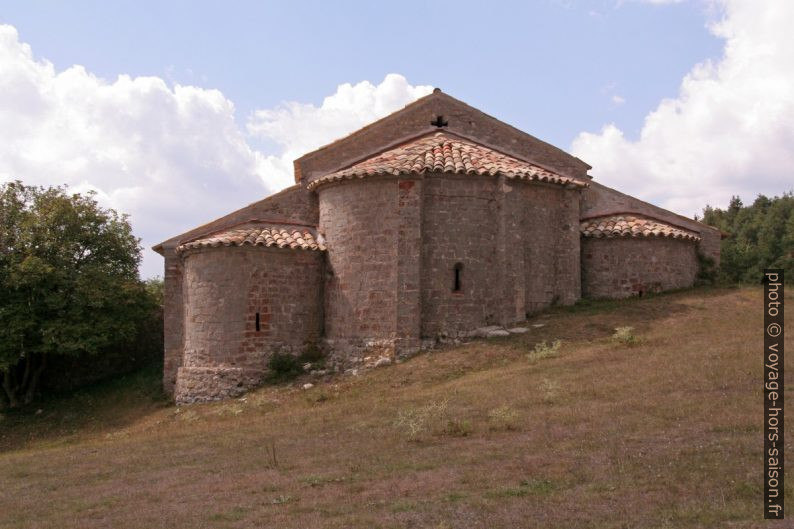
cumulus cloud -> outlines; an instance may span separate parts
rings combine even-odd
[[[257,110],[249,120],[247,128],[252,135],[274,141],[283,148],[281,154],[269,156],[265,159],[265,165],[276,181],[285,186],[293,183],[292,161],[301,155],[345,135],[402,107],[416,99],[432,92],[432,86],[411,86],[402,75],[390,74],[377,86],[365,80],[355,85],[343,84],[338,87],[336,93],[325,98],[320,106],[296,102],[288,102],[274,109]]]
[[[745,0],[726,0],[721,3],[720,18],[709,25],[709,31],[725,40],[724,56],[716,61],[708,61],[695,65],[682,81],[677,98],[663,100],[645,119],[639,138],[629,139],[615,124],[608,124],[598,133],[583,132],[573,141],[572,152],[593,166],[591,173],[601,182],[687,215],[699,213],[706,204],[725,206],[732,195],[738,194],[745,200],[751,200],[759,193],[773,195],[792,190],[794,158],[794,53],[789,34],[794,15],[794,3],[780,0],[759,3]]]
[[[291,160],[298,155],[394,110],[427,91],[427,87],[413,87],[400,75],[390,75],[380,84],[343,85],[319,107],[289,102],[273,110],[258,111],[250,118],[250,132],[276,142],[282,151],[271,157],[252,147],[250,134],[236,122],[234,104],[219,91],[192,86],[170,85],[158,77],[131,77],[123,75],[112,81],[101,79],[79,65],[57,72],[51,62],[37,58],[11,25],[0,26],[0,182],[19,179],[28,184],[51,185],[65,184],[75,192],[94,190],[102,205],[129,214],[135,231],[146,248],[142,273],[145,277],[162,274],[162,259],[147,248],[162,240],[196,226],[291,184]]]

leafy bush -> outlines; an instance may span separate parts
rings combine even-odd
[[[284,352],[275,352],[270,357],[267,364],[270,371],[269,378],[273,381],[281,381],[290,380],[295,378],[302,373],[302,363],[298,356]]]
[[[561,340],[555,340],[550,345],[545,341],[535,344],[533,351],[526,356],[532,361],[535,361],[550,358],[554,358],[559,356],[559,351],[562,344]]]
[[[295,379],[304,372],[303,366],[308,363],[312,364],[312,368],[320,368],[324,365],[325,355],[323,351],[314,344],[308,344],[300,355],[296,355],[285,352],[277,352],[272,354],[268,361],[269,375],[269,380],[273,382],[285,381]]]
[[[51,371],[68,378],[70,373],[57,371],[57,359],[85,355],[101,355],[110,348],[135,339],[145,322],[150,321],[157,302],[149,288],[156,285],[144,285],[137,276],[142,249],[126,217],[112,210],[100,208],[92,194],[68,194],[64,187],[28,187],[20,182],[0,183],[0,328],[0,378],[2,382],[0,405],[13,407],[32,401],[38,391],[39,383],[47,365],[52,364]]]
[[[697,274],[695,280],[695,285],[700,286],[715,284],[718,278],[718,271],[714,259],[705,255],[698,251],[696,255],[697,256],[698,266]]]
[[[785,270],[785,279],[789,283],[794,275],[794,194],[788,192],[779,197],[769,198],[760,194],[750,206],[745,206],[738,196],[733,197],[725,210],[708,206],[704,210],[703,222],[719,229],[728,235],[721,242],[720,280],[727,282],[756,283],[761,281],[764,268],[781,268]]]

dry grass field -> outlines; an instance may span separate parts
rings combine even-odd
[[[0,418],[0,525],[4,528],[504,528],[716,528],[793,527],[762,521],[762,291],[758,288],[694,290],[620,302],[598,302],[556,309],[529,321],[529,333],[439,349],[400,364],[319,382],[310,390],[301,390],[304,378],[292,384],[265,387],[239,400],[176,408],[158,395],[158,372],[147,372],[42,403],[36,409]],[[634,327],[624,342],[612,339],[615,327]],[[789,295],[789,336],[794,335],[794,299]],[[787,340],[788,360],[794,358],[792,339]],[[535,346],[561,340],[559,348]],[[794,466],[794,454],[788,441],[789,464]],[[794,503],[788,490],[788,507],[794,514]]]

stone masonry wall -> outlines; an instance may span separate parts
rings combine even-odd
[[[501,318],[500,306],[503,300],[497,251],[498,223],[497,177],[474,177],[470,175],[432,175],[425,180],[422,275],[422,336],[426,338],[467,332],[484,325],[498,323]],[[460,262],[461,291],[454,291],[455,266]]]
[[[693,285],[698,268],[695,243],[676,239],[660,238],[582,238],[582,287],[584,296],[590,298],[623,298],[646,293],[689,287]]]
[[[422,279],[423,217],[424,213],[423,202],[425,179],[402,178],[397,181],[397,249],[398,257],[397,261],[396,308],[396,330],[395,351],[400,354],[409,354],[419,350],[421,346],[421,338],[422,315],[420,310],[422,290]]]
[[[184,348],[184,300],[182,287],[183,283],[183,265],[181,256],[177,255],[173,248],[166,248],[164,252],[165,261],[163,314],[164,320],[164,361],[163,384],[164,390],[168,395],[173,395],[178,369],[182,364]]]
[[[399,208],[397,179],[370,178],[319,187],[319,231],[324,234],[328,251],[328,274],[326,284],[326,307],[325,336],[332,346],[341,349],[362,346],[368,342],[380,342],[393,344],[397,336],[398,231],[401,224]]]
[[[422,178],[381,177],[347,181],[319,187],[320,229],[327,241],[329,266],[326,282],[325,334],[329,347],[338,351],[393,345],[400,353],[418,350],[421,340],[464,333],[489,324],[507,324],[524,319],[527,314],[555,302],[572,303],[580,298],[578,216],[579,192],[551,185],[488,176],[429,174]],[[454,291],[455,265],[460,265],[461,291]]]
[[[186,252],[184,259],[185,332],[183,365],[178,370],[175,393],[177,402],[190,402],[218,398],[219,393],[243,391],[258,383],[266,369],[267,360],[274,351],[297,353],[320,340],[322,333],[322,285],[324,256],[322,252],[255,247],[220,247]],[[256,314],[259,313],[260,327],[256,330]]]
[[[579,192],[550,185],[493,177],[442,175],[428,175],[424,183],[422,298],[422,334],[424,338],[465,333],[483,325],[496,324],[505,325],[525,319],[528,314],[556,302],[570,304],[580,298],[580,281],[578,215]],[[455,265],[461,264],[461,291],[454,291]]]
[[[715,228],[677,214],[665,209],[653,205],[636,198],[595,182],[591,182],[591,186],[582,193],[581,210],[581,217],[586,218],[603,215],[619,213],[641,213],[689,230],[699,233],[701,240],[698,246],[699,251],[704,255],[712,258],[718,267],[720,259],[721,232]]]
[[[166,394],[173,395],[177,372],[183,362],[184,340],[184,317],[183,313],[185,302],[182,283],[183,270],[182,257],[175,253],[175,248],[183,241],[213,231],[253,219],[278,220],[311,226],[316,226],[318,215],[317,196],[303,187],[296,185],[247,206],[209,223],[167,240],[155,248],[165,256],[164,290],[164,369],[163,384]]]
[[[576,302],[581,296],[579,241],[579,191],[556,186],[526,185],[521,187],[521,229],[524,236],[523,242],[525,285],[525,314],[531,314],[557,303],[566,305]]]

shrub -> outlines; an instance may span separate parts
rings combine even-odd
[[[465,437],[471,434],[474,430],[470,421],[463,419],[448,419],[445,427],[443,431],[444,434],[456,437]]]
[[[624,326],[615,328],[615,332],[612,336],[612,340],[617,343],[625,345],[634,345],[639,341],[637,337],[634,333],[634,328],[630,326]]]
[[[560,385],[553,381],[545,378],[539,386],[540,391],[543,393],[543,398],[544,402],[548,403],[552,403],[558,399],[560,390]]]
[[[443,401],[433,402],[418,408],[413,408],[399,411],[395,424],[397,428],[404,432],[408,439],[412,441],[418,440],[424,435],[431,432],[441,433],[448,425],[448,414],[447,412],[448,402],[445,398]]]
[[[489,421],[490,430],[517,430],[517,411],[508,405],[503,405],[490,411],[488,415]]]
[[[555,340],[550,345],[545,341],[535,344],[533,351],[527,355],[531,361],[535,361],[548,358],[554,358],[559,356],[559,351],[562,344],[561,340]]]
[[[714,259],[698,251],[697,253],[698,269],[695,281],[695,285],[699,286],[706,285],[712,285],[716,283],[719,274],[719,270],[715,263]]]
[[[297,356],[288,353],[280,352],[273,353],[268,361],[268,367],[270,371],[270,380],[275,381],[289,380],[296,377],[302,372],[301,361]]]

